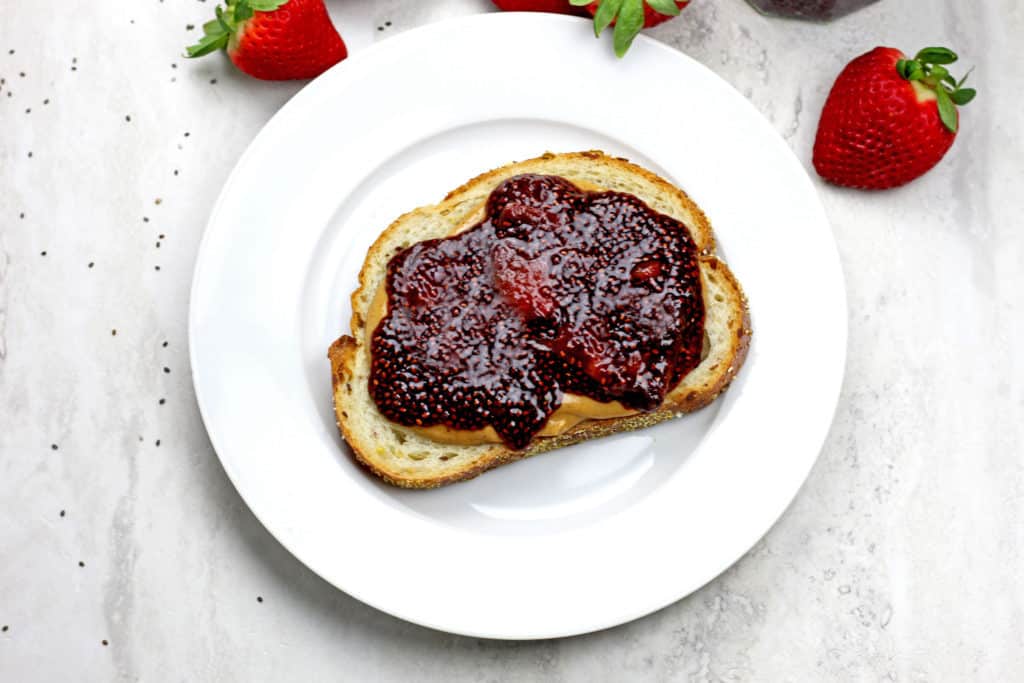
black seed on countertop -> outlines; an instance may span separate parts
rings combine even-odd
[[[217,83],[217,79],[215,78],[214,78],[210,80],[210,84],[215,84]]]
[[[84,561],[79,561],[78,564],[79,567],[85,567],[85,565]]]
[[[158,447],[161,445],[161,440],[159,439],[158,438],[155,442],[155,446]]]
[[[166,401],[166,399],[165,398],[161,398],[158,403],[160,404],[158,405],[164,405]]]
[[[33,152],[29,151],[27,155],[29,159],[33,157]]]
[[[24,211],[19,214],[19,218],[22,219],[24,219],[25,215]]]
[[[257,601],[258,603],[262,603],[263,601],[263,597],[261,596],[257,596]]]
[[[185,131],[187,132],[184,133],[184,137],[188,137],[190,136],[190,132]]]
[[[7,625],[3,625],[1,629],[0,627],[0,631],[5,632],[6,632],[9,630],[9,626]]]
[[[45,250],[41,252],[41,256],[45,256],[44,257],[47,255],[47,252]]]
[[[156,249],[157,248],[161,248],[159,247],[161,246],[159,241],[158,240],[155,244]]]
[[[159,271],[160,270],[160,266],[158,265],[156,265],[155,268],[156,271]]]
[[[22,78],[26,76],[25,72],[21,72],[20,71],[19,76],[22,77]]]
[[[169,343],[168,341],[164,341],[162,344],[162,347],[167,347]]]
[[[102,645],[104,646],[108,646],[109,644],[107,640],[105,639],[104,638],[101,642]]]
[[[144,216],[143,219],[142,217],[143,222],[149,222],[149,218]]]
[[[179,175],[179,171],[180,170],[176,169],[173,171],[173,175],[177,176]]]
[[[88,268],[90,268],[90,269],[94,267],[94,262],[89,262],[88,264]]]
[[[125,115],[125,121],[130,123],[131,119],[130,115]]]
[[[385,24],[385,26],[390,27],[392,24],[392,22],[390,21],[386,21]]]
[[[159,234],[158,237],[161,240],[165,239],[165,234]]]
[[[160,205],[162,202],[162,198],[155,198],[154,200],[154,204],[156,205]]]
[[[167,374],[168,374],[171,372],[170,368],[165,366],[163,369],[163,372]]]
[[[117,330],[116,329],[112,329],[111,331],[111,335],[114,336],[118,335],[117,334]]]
[[[54,443],[55,444],[51,444],[51,450],[55,451],[58,450],[58,445]]]
[[[60,510],[60,517],[62,517],[62,518],[66,516],[66,511],[64,510]]]
[[[186,26],[186,30],[189,31],[193,30],[195,28],[193,24],[187,24]]]
[[[48,98],[43,100],[43,105],[48,105],[50,101]]]

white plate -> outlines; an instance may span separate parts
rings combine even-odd
[[[258,518],[301,562],[347,593],[395,616],[446,631],[494,638],[541,638],[583,633],[633,620],[691,593],[737,560],[777,519],[804,481],[831,423],[845,360],[845,293],[836,248],[813,186],[785,143],[745,99],[705,67],[668,47],[641,36],[623,61],[614,57],[608,40],[594,40],[588,21],[543,14],[488,14],[447,21],[399,35],[358,54],[308,85],[271,120],[239,161],[213,211],[198,258],[191,300],[190,343],[195,386],[204,421],[227,474]],[[436,200],[480,171],[545,152],[596,148],[627,157],[679,184],[705,209],[720,239],[721,249],[749,295],[755,338],[746,366],[724,398],[699,413],[646,430],[595,441],[500,468],[473,481],[423,493],[389,488],[356,466],[336,432],[325,349],[349,326],[349,296],[368,245],[400,213]]]

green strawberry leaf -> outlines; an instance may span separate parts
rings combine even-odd
[[[960,81],[956,83],[956,88],[959,89],[967,80],[972,73],[974,69],[973,65]]]
[[[219,4],[215,8],[216,19],[205,22],[202,27],[204,35],[199,42],[186,48],[186,56],[191,58],[203,56],[226,47],[236,28],[233,16],[236,8],[235,0],[228,0],[226,12]],[[237,0],[243,3],[248,0]]]
[[[202,27],[205,36],[221,35],[224,31],[223,25],[220,20],[215,19],[204,23]]]
[[[896,64],[896,70],[901,77],[909,81],[919,81],[936,95],[938,111],[942,122],[950,132],[956,133],[958,128],[957,105],[962,106],[972,101],[978,93],[972,88],[961,88],[973,70],[973,66],[963,78],[957,81],[943,65],[952,63],[958,60],[957,54],[947,48],[935,47],[928,47],[921,50],[914,59],[899,59]]]
[[[288,2],[288,0],[242,0],[254,10],[269,12],[277,9]]]
[[[950,95],[945,89],[940,87],[936,91],[938,110],[942,122],[950,132],[956,133],[958,128],[958,118],[955,104],[953,102]]]
[[[594,16],[594,29],[596,37],[601,34],[616,17],[624,3],[624,0],[602,0]]]
[[[919,61],[938,65],[955,63],[959,57],[952,51],[943,47],[927,47],[918,52],[915,59]]]
[[[228,18],[224,10],[219,5],[215,7],[216,20],[221,27],[221,31],[224,33],[229,34],[233,33],[234,27]]]
[[[569,0],[570,4],[574,6],[585,6],[591,4],[592,0]]]
[[[648,6],[660,14],[670,16],[678,16],[680,13],[680,9],[674,0],[646,0]]]
[[[249,19],[253,16],[253,9],[247,0],[239,0],[239,2],[234,6],[233,19],[236,23]]]
[[[644,13],[643,0],[624,0],[616,21],[613,38],[615,52],[618,57],[623,57],[642,28],[644,21]]]
[[[229,33],[223,33],[219,35],[209,35],[205,36],[196,44],[186,48],[187,57],[192,58],[204,56],[222,48],[226,47],[229,37]]]
[[[974,99],[977,93],[975,89],[971,88],[965,88],[963,89],[958,89],[952,93],[949,96],[953,103],[957,105],[965,105]]]

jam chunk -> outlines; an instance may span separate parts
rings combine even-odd
[[[391,258],[387,273],[388,310],[371,337],[370,394],[383,416],[410,428],[443,425],[460,430],[476,430],[489,426],[513,449],[524,448],[561,404],[565,392],[604,402],[615,400],[638,411],[655,410],[678,381],[699,364],[704,334],[704,306],[695,244],[683,223],[656,212],[631,194],[583,191],[561,177],[523,174],[507,180],[490,193],[483,222],[456,235],[415,244]]]

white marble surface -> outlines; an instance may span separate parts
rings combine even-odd
[[[255,132],[301,84],[266,84],[238,75],[220,58],[188,63],[178,55],[213,8],[200,0],[39,0],[4,4],[0,31],[0,411],[0,681],[382,680],[1005,681],[1024,679],[1024,366],[1017,351],[1024,345],[1024,142],[1024,70],[1010,44],[1024,33],[1024,4],[1011,0],[975,3],[890,0],[829,27],[762,19],[739,0],[701,0],[653,35],[708,64],[755,103],[807,165],[818,113],[833,77],[849,58],[880,43],[913,50],[926,44],[950,44],[975,65],[980,98],[965,111],[963,132],[946,161],[927,177],[900,190],[872,195],[818,185],[839,245],[850,292],[850,356],[836,420],[817,465],[796,501],[772,531],[740,562],[697,594],[642,620],[601,633],[557,641],[506,644],[452,636],[405,624],[355,601],[321,581],[279,546],[253,517],[223,474],[202,427],[191,388],[186,345],[187,288],[204,223],[222,182]],[[333,0],[328,4],[353,52],[392,33],[448,16],[489,9],[488,0]]]

